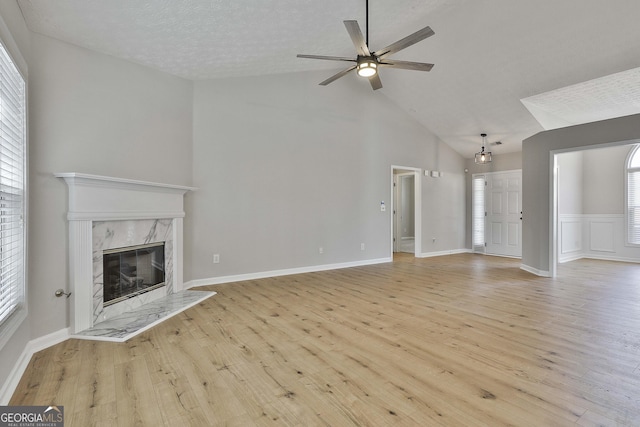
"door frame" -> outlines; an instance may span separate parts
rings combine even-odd
[[[520,256],[513,256],[509,255],[488,253],[486,248],[487,234],[487,215],[486,217],[487,209],[487,188],[485,186],[484,202],[484,208],[485,214],[484,221],[485,245],[482,252],[472,249],[475,253],[482,253],[488,255],[502,256],[503,257],[522,259],[522,221],[520,227],[520,234],[519,238],[521,247],[520,248],[521,252]],[[511,169],[513,170],[497,171],[472,174],[472,192],[471,196],[472,212],[472,218],[471,231],[473,236],[474,224],[473,221],[474,217],[473,212],[474,207],[473,204],[473,179],[478,176],[484,176],[485,184],[486,185],[489,176],[519,172],[522,178],[522,169]],[[521,178],[520,187],[520,191],[522,195],[522,180]],[[473,237],[472,238],[472,247],[473,245]],[[522,220],[522,213],[521,215],[521,222]]]
[[[390,257],[393,258],[394,248],[394,213],[396,208],[395,204],[394,183],[394,176],[396,171],[401,172],[413,173],[414,177],[414,223],[415,241],[414,256],[420,257],[422,253],[422,180],[420,179],[422,175],[422,169],[411,167],[395,165],[391,165],[390,178],[390,198],[391,204],[390,227]]]
[[[401,218],[405,213],[402,205],[404,201],[403,193],[405,194],[403,187],[404,185],[404,178],[411,178],[415,189],[415,173],[408,171],[394,174],[394,196],[392,210],[394,229],[393,227],[394,239],[393,241],[394,245],[393,249],[394,253],[399,252],[412,253],[405,251],[400,251],[399,248],[402,244],[398,241],[402,239],[401,233],[402,223]],[[415,214],[415,193],[408,196],[409,198],[413,198],[414,210],[413,214]],[[414,232],[414,252],[415,250],[415,242],[416,238],[415,233],[415,221],[413,222]]]

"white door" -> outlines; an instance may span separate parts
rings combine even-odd
[[[486,174],[486,221],[485,225],[486,253],[491,254],[518,257],[522,256],[522,243],[521,239],[522,233],[522,171],[499,172]]]

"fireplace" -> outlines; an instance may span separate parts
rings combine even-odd
[[[141,245],[112,249],[103,251],[103,271],[104,279],[103,302],[104,307],[108,306],[159,288],[165,285],[164,243],[156,244]]]
[[[58,177],[63,178],[69,187],[69,209],[67,215],[69,223],[69,273],[71,297],[70,316],[70,331],[76,333],[91,328],[97,324],[156,300],[183,290],[183,197],[186,192],[196,190],[192,187],[70,172],[54,174]],[[119,277],[114,283],[105,285],[106,276]],[[117,250],[124,253],[110,257]],[[106,252],[108,261],[102,260]],[[122,293],[123,288],[131,293]]]

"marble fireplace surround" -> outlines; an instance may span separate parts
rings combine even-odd
[[[69,270],[71,299],[70,316],[70,333],[76,333],[91,328],[97,323],[109,317],[102,307],[102,292],[99,285],[102,280],[101,269],[95,267],[97,253],[101,253],[103,249],[156,241],[165,241],[165,255],[168,274],[163,288],[142,295],[142,303],[158,297],[183,290],[183,236],[184,194],[196,188],[190,187],[71,172],[53,174],[65,180],[69,188],[69,208],[67,216],[69,224]]]

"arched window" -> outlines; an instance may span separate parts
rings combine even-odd
[[[634,245],[640,245],[640,143],[631,150],[628,158],[627,169],[627,243]]]

